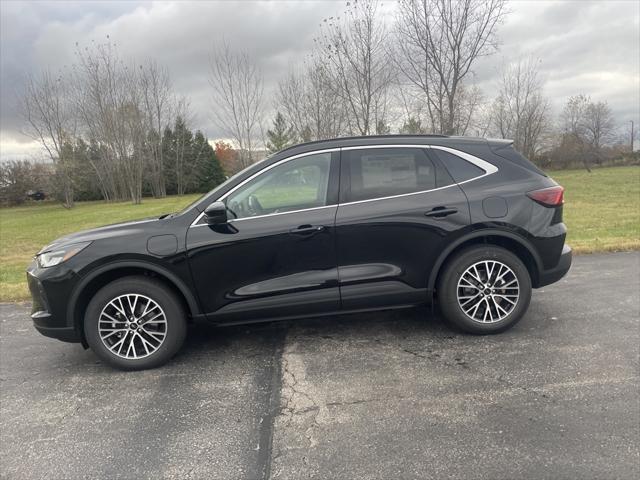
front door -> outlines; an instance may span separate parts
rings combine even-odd
[[[187,240],[191,270],[202,305],[210,319],[222,322],[257,320],[326,312],[339,309],[340,298],[338,288],[334,222],[337,208],[339,155],[336,151],[300,155],[266,168],[222,198],[227,205],[230,221],[224,225],[210,226],[203,223],[190,227]]]
[[[338,249],[339,277],[343,309],[354,309],[419,303],[427,300],[427,284],[431,269],[438,256],[459,230],[467,226],[470,218],[466,196],[440,164],[431,160],[425,148],[390,147],[386,148],[349,147],[342,150],[341,200],[336,219],[336,238]]]

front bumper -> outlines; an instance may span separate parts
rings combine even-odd
[[[558,262],[553,268],[540,272],[539,276],[538,287],[545,286],[556,282],[565,276],[570,269],[572,261],[572,248],[566,244],[564,246]]]
[[[60,283],[58,278],[47,279],[43,280],[36,275],[38,271],[37,267],[31,266],[27,272],[27,280],[32,299],[32,311],[31,318],[36,329],[40,333],[45,336],[67,342],[82,342],[81,336],[74,326],[67,323],[66,304],[68,297],[59,287],[67,282]],[[52,298],[48,297],[43,281],[48,281],[53,280],[57,287],[50,291],[54,294]],[[69,278],[67,273],[63,278]]]

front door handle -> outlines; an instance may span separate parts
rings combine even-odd
[[[302,225],[290,230],[290,234],[301,235],[311,235],[323,231],[325,227],[321,225],[321,226],[305,224],[307,225]]]
[[[454,214],[458,212],[458,208],[452,208],[446,207],[440,206],[442,207],[436,207],[429,211],[424,214],[428,217],[443,218],[447,216]]]

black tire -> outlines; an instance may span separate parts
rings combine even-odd
[[[118,369],[125,370],[140,370],[153,368],[163,365],[175,355],[183,344],[186,334],[186,318],[184,310],[180,301],[174,292],[163,283],[155,279],[141,276],[129,276],[111,282],[98,291],[91,300],[85,312],[84,325],[84,331],[87,342],[96,355],[106,363]],[[136,295],[141,295],[143,300],[150,299],[159,306],[167,322],[162,325],[164,336],[160,344],[155,351],[140,358],[124,358],[111,351],[104,343],[115,340],[102,340],[98,328],[100,316],[103,311],[111,301],[120,296],[129,294]],[[117,332],[115,339],[121,338],[125,333]],[[137,340],[138,349],[142,345],[141,340]],[[142,329],[138,335],[142,338]],[[105,322],[100,323],[104,329]],[[131,337],[136,336],[131,331]],[[147,315],[147,319],[153,318]],[[153,339],[149,339],[151,344]]]
[[[502,332],[516,324],[526,314],[531,298],[531,280],[528,270],[518,257],[504,248],[488,245],[480,245],[467,248],[460,252],[446,264],[437,286],[437,299],[445,320],[464,332],[475,334],[492,334]],[[458,287],[461,276],[472,266],[482,261],[499,262],[510,269],[517,280],[519,291],[515,306],[511,306],[503,297],[496,296],[507,291],[495,289],[496,298],[500,305],[505,305],[506,315],[494,307],[487,314],[497,312],[496,321],[489,323],[482,323],[482,319],[474,319],[463,310],[461,303],[465,305],[465,300],[458,300]],[[475,287],[467,290],[469,296],[487,296],[486,303],[482,303],[478,312],[473,312],[472,308],[469,313],[479,316],[493,300],[491,289],[482,291]],[[498,320],[501,315],[505,317]]]

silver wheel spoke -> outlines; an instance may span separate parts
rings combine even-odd
[[[505,316],[509,314],[508,313],[504,308],[503,309],[500,305],[495,299],[495,297],[493,297],[492,300],[495,306],[496,306],[496,310],[499,311],[503,312],[504,317]]]
[[[490,309],[486,297],[482,299],[483,300],[485,304],[485,308],[483,318],[483,322],[487,322],[487,314],[490,313]]]
[[[466,282],[462,286],[470,288],[473,288],[477,290],[480,290],[480,288],[476,286],[477,285],[471,283],[467,280],[465,278],[461,278],[460,282]]]
[[[164,334],[157,332],[152,332],[148,331],[145,329],[143,329],[144,333],[145,333],[155,339],[161,340],[164,338]]]
[[[120,320],[118,320],[104,312],[103,312],[102,316],[106,318],[106,320],[105,320],[101,318],[100,321],[101,322],[109,323],[113,322],[118,323],[125,323]]]
[[[163,309],[156,301],[142,294],[131,293],[118,296],[109,301],[103,309],[98,319],[98,332],[102,342],[109,351],[118,357],[136,360],[153,354],[160,348],[166,337],[168,325],[167,319]],[[145,316],[149,318],[145,322]]]
[[[119,341],[114,344],[111,348],[112,351],[118,350],[118,355],[121,350],[128,335],[128,332],[121,337]]]
[[[155,320],[157,323],[156,319],[161,316],[164,316],[164,314],[165,313],[161,312],[159,313],[151,318],[151,319],[145,321],[141,321],[141,325],[143,325],[154,322]],[[163,320],[159,320],[159,322],[163,322],[165,321]]]
[[[516,302],[510,299],[503,295],[494,295],[505,300],[510,303],[510,304],[515,306]]]
[[[479,298],[480,298],[480,292],[476,293],[478,294],[468,297],[459,297],[459,300],[466,298],[466,300],[459,305],[463,308],[464,308],[466,304],[472,303],[473,300]]]
[[[154,351],[155,347],[152,344],[145,339],[139,332],[138,335],[142,342],[142,344],[147,354],[147,356],[150,352],[147,346],[148,344]]]
[[[458,304],[466,316],[472,320],[481,323],[493,323],[498,322],[510,315],[518,302],[520,293],[518,280],[514,272],[507,264],[494,260],[482,260],[470,266],[462,273],[457,284],[457,296]]]
[[[124,331],[123,329],[120,329],[112,331],[106,335],[102,336],[103,341],[104,340],[109,338],[110,337],[114,334]],[[101,332],[105,331],[107,330],[101,330]]]

